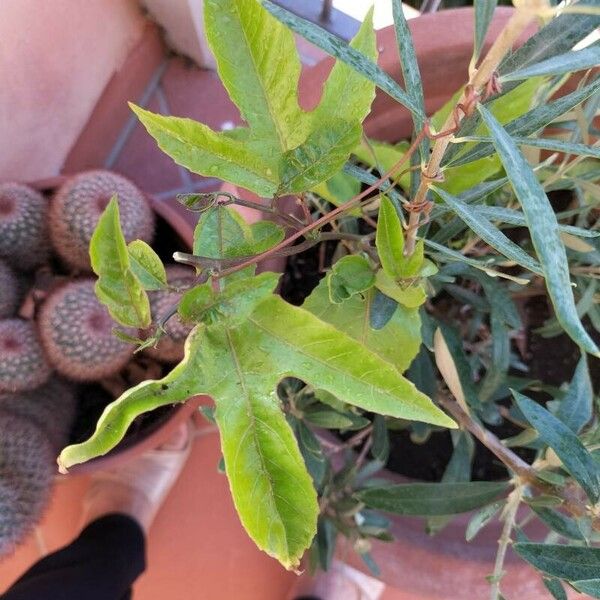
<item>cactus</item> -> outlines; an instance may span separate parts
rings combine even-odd
[[[117,193],[120,212],[121,224],[125,238],[128,242],[138,238],[150,242],[153,235],[154,225],[154,214],[143,193],[127,179],[110,171],[94,170],[82,173],[69,179],[56,193],[51,203],[50,212],[50,236],[55,250],[65,263],[76,269],[90,270],[89,245],[93,232],[102,213],[113,195]]]
[[[19,416],[0,410],[0,558],[10,554],[40,519],[48,502],[55,473],[53,447],[43,432],[34,424]]]
[[[0,259],[0,319],[14,316],[18,305],[21,288],[21,284],[18,277],[8,264],[8,263]]]
[[[39,317],[40,337],[51,365],[62,375],[76,381],[95,381],[114,375],[128,362],[132,354],[132,347],[119,339],[113,334],[114,323],[107,310],[98,300],[94,291],[94,280],[84,279],[69,283],[55,290],[46,300],[41,309]]]
[[[19,392],[34,389],[46,381],[50,375],[51,369],[44,355],[35,326],[32,322],[19,319],[5,319],[0,321],[0,392]]]
[[[0,257],[4,258],[13,266],[20,269],[28,270],[38,266],[47,260],[49,247],[47,225],[48,203],[45,197],[35,190],[25,185],[17,183],[2,183],[0,187]]]
[[[179,362],[184,356],[184,343],[193,326],[181,322],[178,315],[174,315],[167,322],[165,326],[166,334],[161,337],[157,345],[146,349],[146,354],[160,361],[167,362]],[[160,290],[149,294],[151,311],[154,322],[164,317],[168,310],[180,299],[181,295],[177,292]],[[169,266],[167,270],[167,279],[169,284],[176,288],[193,282],[194,278],[189,268],[177,266]]]
[[[0,411],[10,413],[23,418],[36,425],[44,431],[52,444],[54,450],[58,451],[68,443],[71,429],[77,409],[77,398],[73,385],[53,376],[49,381],[34,390],[13,394],[0,394]]]

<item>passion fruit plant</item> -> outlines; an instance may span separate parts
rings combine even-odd
[[[453,515],[477,509],[465,534],[469,540],[497,514],[503,523],[491,594],[499,599],[505,553],[514,535],[516,551],[542,573],[549,591],[557,598],[565,597],[560,581],[600,598],[600,481],[596,450],[599,438],[587,357],[600,355],[589,329],[600,325],[595,289],[599,259],[596,227],[600,166],[594,121],[600,102],[600,79],[594,69],[600,61],[600,46],[586,39],[600,24],[600,1],[582,0],[558,8],[542,0],[522,0],[485,55],[482,50],[496,2],[475,2],[474,51],[465,86],[435,116],[427,117],[415,51],[399,0],[392,1],[404,88],[376,65],[377,49],[370,12],[350,45],[266,0],[204,0],[206,31],[222,81],[247,125],[220,133],[189,119],[159,116],[132,104],[132,109],[165,153],[196,174],[217,177],[266,199],[262,204],[222,192],[184,196],[180,201],[199,214],[192,253],[174,253],[175,260],[196,270],[190,284],[173,288],[158,257],[145,242],[124,243],[116,198],[110,202],[95,231],[90,250],[98,296],[122,326],[154,331],[142,341],[127,337],[144,348],[158,343],[172,317],[191,327],[182,361],[162,380],[141,382],[106,408],[91,439],[63,450],[58,461],[62,470],[110,451],[140,413],[203,393],[213,397],[216,409],[203,411],[220,429],[224,468],[241,522],[257,545],[289,568],[295,568],[309,546],[311,565],[328,568],[339,533],[349,539],[374,571],[369,538],[391,540],[389,522],[378,511],[426,517],[429,531],[439,531]],[[582,353],[570,386],[559,389],[516,375],[526,367],[518,353],[525,329],[515,301],[528,294],[547,294],[552,308],[543,335],[568,334]],[[415,443],[426,439],[433,430],[458,427],[452,434],[454,450],[440,482],[390,485],[375,477],[389,457],[389,431],[408,428]],[[277,296],[278,273],[255,271],[264,259],[307,252],[320,244],[333,263],[300,308]],[[410,111],[414,124],[413,140],[390,145],[365,138],[361,124],[369,112],[377,87]],[[298,105],[299,62],[293,31],[337,58],[315,110],[305,111]],[[504,481],[471,481],[474,440],[481,442],[507,469]],[[147,291],[171,291],[174,303],[158,320],[151,313]],[[535,517],[551,530],[541,543],[528,541],[521,527]],[[510,420],[521,433],[501,441],[488,427]],[[261,211],[271,219],[249,224],[235,211],[236,204]],[[547,194],[567,189],[572,197],[566,210],[555,212]],[[435,305],[442,297],[458,303],[460,318],[448,319]],[[544,407],[523,394],[528,390],[545,390],[555,398]],[[526,30],[537,23],[539,29],[521,48],[513,49]],[[513,448],[527,448],[534,460],[526,462]]]

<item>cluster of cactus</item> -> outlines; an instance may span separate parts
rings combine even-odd
[[[99,381],[117,375],[132,358],[133,347],[113,335],[115,325],[106,309],[96,298],[89,256],[89,244],[99,218],[113,195],[118,197],[122,228],[127,242],[138,238],[151,243],[154,231],[154,214],[148,201],[135,185],[123,177],[109,171],[93,170],[69,178],[50,199],[29,186],[18,183],[0,183],[0,515],[0,557],[11,551],[39,519],[48,500],[55,471],[55,453],[68,442],[78,403],[77,382]],[[173,339],[163,339],[159,348],[148,351],[156,360],[173,361],[180,357],[187,330],[173,322],[169,331]],[[159,312],[165,299],[157,292],[154,298],[154,310]],[[173,285],[184,275],[173,272],[171,276]],[[37,286],[40,279],[45,281],[45,286]]]

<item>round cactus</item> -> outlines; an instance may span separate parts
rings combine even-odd
[[[23,418],[0,410],[0,558],[12,553],[16,547],[39,521],[48,502],[55,473],[54,458],[54,451],[50,442],[42,431],[34,424]]]
[[[129,180],[117,174],[102,170],[92,170],[74,176],[59,188],[51,202],[50,213],[50,235],[53,246],[61,258],[71,267],[83,270],[90,270],[89,244],[98,221],[113,195],[117,194],[120,213],[120,221],[124,236],[127,242],[138,239],[150,242],[154,229],[154,214],[144,194]]]
[[[28,186],[17,183],[2,183],[0,187],[0,257],[5,258],[10,264],[19,269],[28,270],[40,265],[48,258],[49,247],[47,226],[48,202],[44,196]]]
[[[107,310],[98,300],[94,291],[94,279],[85,279],[69,283],[55,290],[46,300],[41,309],[39,317],[40,337],[51,365],[62,375],[76,381],[96,381],[116,374],[129,360],[133,351],[131,346],[117,338],[113,333],[114,323]]]
[[[34,389],[46,381],[50,375],[51,369],[46,359],[35,328],[32,322],[19,319],[5,319],[0,321],[0,392],[19,392]]]
[[[166,323],[164,328],[166,333],[161,337],[156,347],[148,347],[145,351],[147,355],[164,362],[177,362],[183,359],[184,353],[184,343],[193,326],[183,323],[176,313]],[[161,290],[149,294],[152,318],[155,323],[165,316],[175,303],[181,298],[181,294],[174,291]],[[193,282],[194,278],[189,268],[178,266],[171,266],[166,268],[168,284],[176,288],[181,287]]]
[[[68,442],[77,407],[77,399],[74,386],[59,378],[54,377],[35,390],[11,394],[0,394],[0,411],[13,414],[26,419],[35,424],[46,433],[55,451],[62,449]]]
[[[0,320],[14,315],[17,309],[20,296],[21,286],[19,279],[15,273],[6,262],[0,259]]]

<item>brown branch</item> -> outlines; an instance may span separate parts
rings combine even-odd
[[[530,465],[524,461],[509,448],[503,445],[499,438],[483,427],[466,413],[457,402],[440,394],[438,398],[438,403],[451,414],[462,429],[467,430],[487,448],[511,471],[525,483],[530,485],[541,493],[556,496],[562,499],[561,507],[575,517],[592,517],[592,528],[600,532],[600,517],[595,514],[590,506],[577,495],[567,488],[559,488],[551,485],[538,478],[536,470]]]
[[[442,128],[445,135],[438,134],[428,162],[424,169],[419,187],[411,204],[424,209],[427,205],[427,195],[431,182],[440,177],[440,165],[448,147],[465,116],[475,107],[478,98],[493,76],[500,63],[535,16],[533,10],[544,5],[544,0],[529,0],[526,6],[515,11],[495,41],[478,68],[473,72],[467,85],[455,108],[448,117]],[[415,248],[417,233],[420,223],[421,210],[417,210],[410,213],[408,226],[406,235],[405,252],[407,256],[412,254]]]

